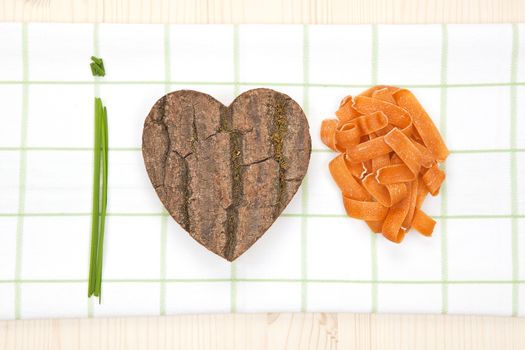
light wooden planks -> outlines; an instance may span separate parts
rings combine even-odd
[[[525,348],[525,319],[511,318],[460,316],[338,314],[242,314],[173,316],[169,317],[23,321],[0,322],[0,349],[11,350],[57,349],[80,350],[145,349],[214,349],[218,350],[243,349],[360,349],[393,349],[444,349],[451,350],[458,349],[469,350],[496,349],[500,350]]]
[[[184,0],[2,0],[0,4],[0,21],[35,21],[80,22],[149,23],[299,23],[322,24],[378,23],[481,23],[514,22],[525,22],[525,0],[335,0]]]

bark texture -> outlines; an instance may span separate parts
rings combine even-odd
[[[231,262],[242,254],[261,237],[282,212],[298,189],[307,170],[311,151],[311,142],[307,120],[300,106],[288,96],[270,89],[261,88],[248,91],[238,96],[228,108],[207,94],[189,90],[182,90],[169,93],[156,102],[145,121],[142,148],[145,165],[151,181],[160,199],[170,214],[191,236],[208,249]]]

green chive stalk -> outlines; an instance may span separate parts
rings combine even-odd
[[[91,237],[90,266],[89,272],[88,297],[94,296],[99,297],[99,303],[101,300],[102,263],[103,261],[103,247],[107,201],[108,158],[108,134],[107,111],[99,97],[95,97],[94,102],[94,153],[93,182]],[[102,59],[92,56],[91,70],[94,76],[104,76],[105,72]]]

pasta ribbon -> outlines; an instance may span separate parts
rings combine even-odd
[[[360,200],[364,201],[369,199],[369,195],[368,193],[357,180],[353,177],[344,160],[343,156],[345,155],[341,154],[331,161],[329,165],[329,169],[332,176],[342,193],[346,196],[353,199]]]
[[[401,183],[388,185],[383,185],[378,182],[374,174],[369,174],[364,178],[362,182],[364,187],[376,201],[380,203],[386,207],[390,207],[398,202],[407,196],[408,192],[405,184]]]
[[[432,196],[436,196],[439,192],[441,185],[445,179],[445,175],[444,171],[440,169],[435,163],[422,177],[425,184],[428,190]]]
[[[449,151],[444,142],[439,131],[429,116],[412,93],[405,89],[403,89],[396,92],[394,95],[398,106],[408,112],[412,118],[412,121],[422,140],[425,145],[433,155],[437,161],[444,162],[449,154]]]
[[[412,227],[422,234],[426,236],[431,236],[433,232],[436,222],[435,220],[434,220],[422,211],[418,209],[416,209],[414,217],[412,223]]]
[[[383,155],[390,153],[392,150],[385,142],[384,137],[378,137],[365,142],[361,143],[346,150],[346,154],[350,162],[363,162],[377,157]]]
[[[403,163],[396,164],[385,166],[377,170],[377,179],[379,183],[384,184],[391,184],[403,182],[409,182],[413,181],[417,178],[412,171]]]
[[[342,125],[346,123],[359,116],[361,115],[353,108],[353,100],[352,96],[347,96],[342,100],[339,108],[335,113],[338,119],[340,124]]]
[[[335,133],[337,129],[337,127],[338,121],[334,119],[326,119],[322,121],[321,130],[321,138],[322,142],[332,150],[337,151],[335,143]]]
[[[354,200],[343,195],[343,200],[346,212],[347,212],[348,216],[368,221],[380,221],[384,219],[387,214],[388,209],[377,202],[361,201]]]
[[[371,97],[359,96],[355,98],[353,107],[359,112],[363,114],[369,114],[380,111],[384,113],[388,118],[390,124],[399,128],[405,128],[410,125],[411,121],[410,116],[407,111],[400,107],[395,104],[381,100],[375,99]]]
[[[383,137],[386,144],[392,148],[392,149],[401,160],[414,174],[418,174],[420,172],[422,157],[423,157],[420,151],[406,135],[402,133],[399,129],[396,128]]]

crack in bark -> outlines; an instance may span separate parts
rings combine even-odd
[[[188,162],[186,157],[182,157],[182,167],[181,171],[182,185],[181,185],[183,200],[182,208],[183,216],[181,224],[182,227],[189,232],[190,231],[189,208],[189,199],[191,195],[189,185],[190,181],[189,168]]]
[[[271,159],[273,159],[273,157],[267,157],[265,158],[260,160],[254,161],[250,163],[242,164],[243,167],[247,167],[253,165],[259,164]]]
[[[161,108],[162,112],[161,120],[161,124],[166,134],[167,142],[167,149],[162,160],[163,168],[162,166],[163,172],[162,189],[166,194],[166,176],[169,175],[166,171],[166,165],[171,152],[175,153],[182,161],[181,177],[181,182],[180,189],[182,192],[183,201],[182,206],[182,216],[180,219],[180,224],[185,230],[189,231],[189,215],[188,202],[190,194],[189,187],[189,182],[188,165],[186,157],[193,153],[190,153],[183,157],[176,149],[172,148],[172,141],[170,137],[169,131],[165,121],[167,114],[168,98],[166,94],[163,99]],[[170,199],[164,198],[168,201]]]
[[[196,105],[192,104],[192,134],[190,143],[190,147],[192,150],[193,151],[189,153],[191,153],[195,152],[195,143],[198,143],[199,141],[197,129],[196,124],[195,110],[195,106]]]
[[[162,127],[167,139],[167,147],[165,152],[162,156],[161,162],[164,166],[161,167],[162,173],[162,181],[160,185],[164,193],[164,197],[166,196],[165,191],[166,174],[166,170],[165,165],[169,156],[172,147],[167,126],[166,125],[164,119],[166,115],[167,97],[168,96],[164,96],[161,101],[161,108],[162,112],[160,121],[156,122]]]
[[[231,203],[226,209],[227,217],[225,225],[226,242],[224,248],[224,256],[227,260],[232,261],[234,257],[235,249],[237,242],[238,216],[238,209],[242,199],[243,186],[242,181],[242,176],[243,170],[241,166],[241,162],[243,157],[242,150],[242,134],[233,128],[233,119],[231,109],[222,106],[220,118],[220,127],[219,132],[225,132],[229,134],[230,140],[230,165],[232,181],[231,183],[232,199]]]
[[[274,153],[273,158],[277,161],[279,168],[278,197],[275,207],[274,218],[277,218],[287,203],[283,203],[284,197],[285,199],[284,193],[286,186],[286,171],[288,167],[284,154],[284,141],[288,128],[288,123],[287,116],[285,112],[285,105],[286,101],[283,96],[276,96],[273,117],[273,129],[271,132],[271,139],[273,146]]]
[[[186,159],[191,155],[195,153],[191,152],[187,154],[184,156],[180,155],[179,153],[175,151],[175,153],[179,156],[184,159]]]

